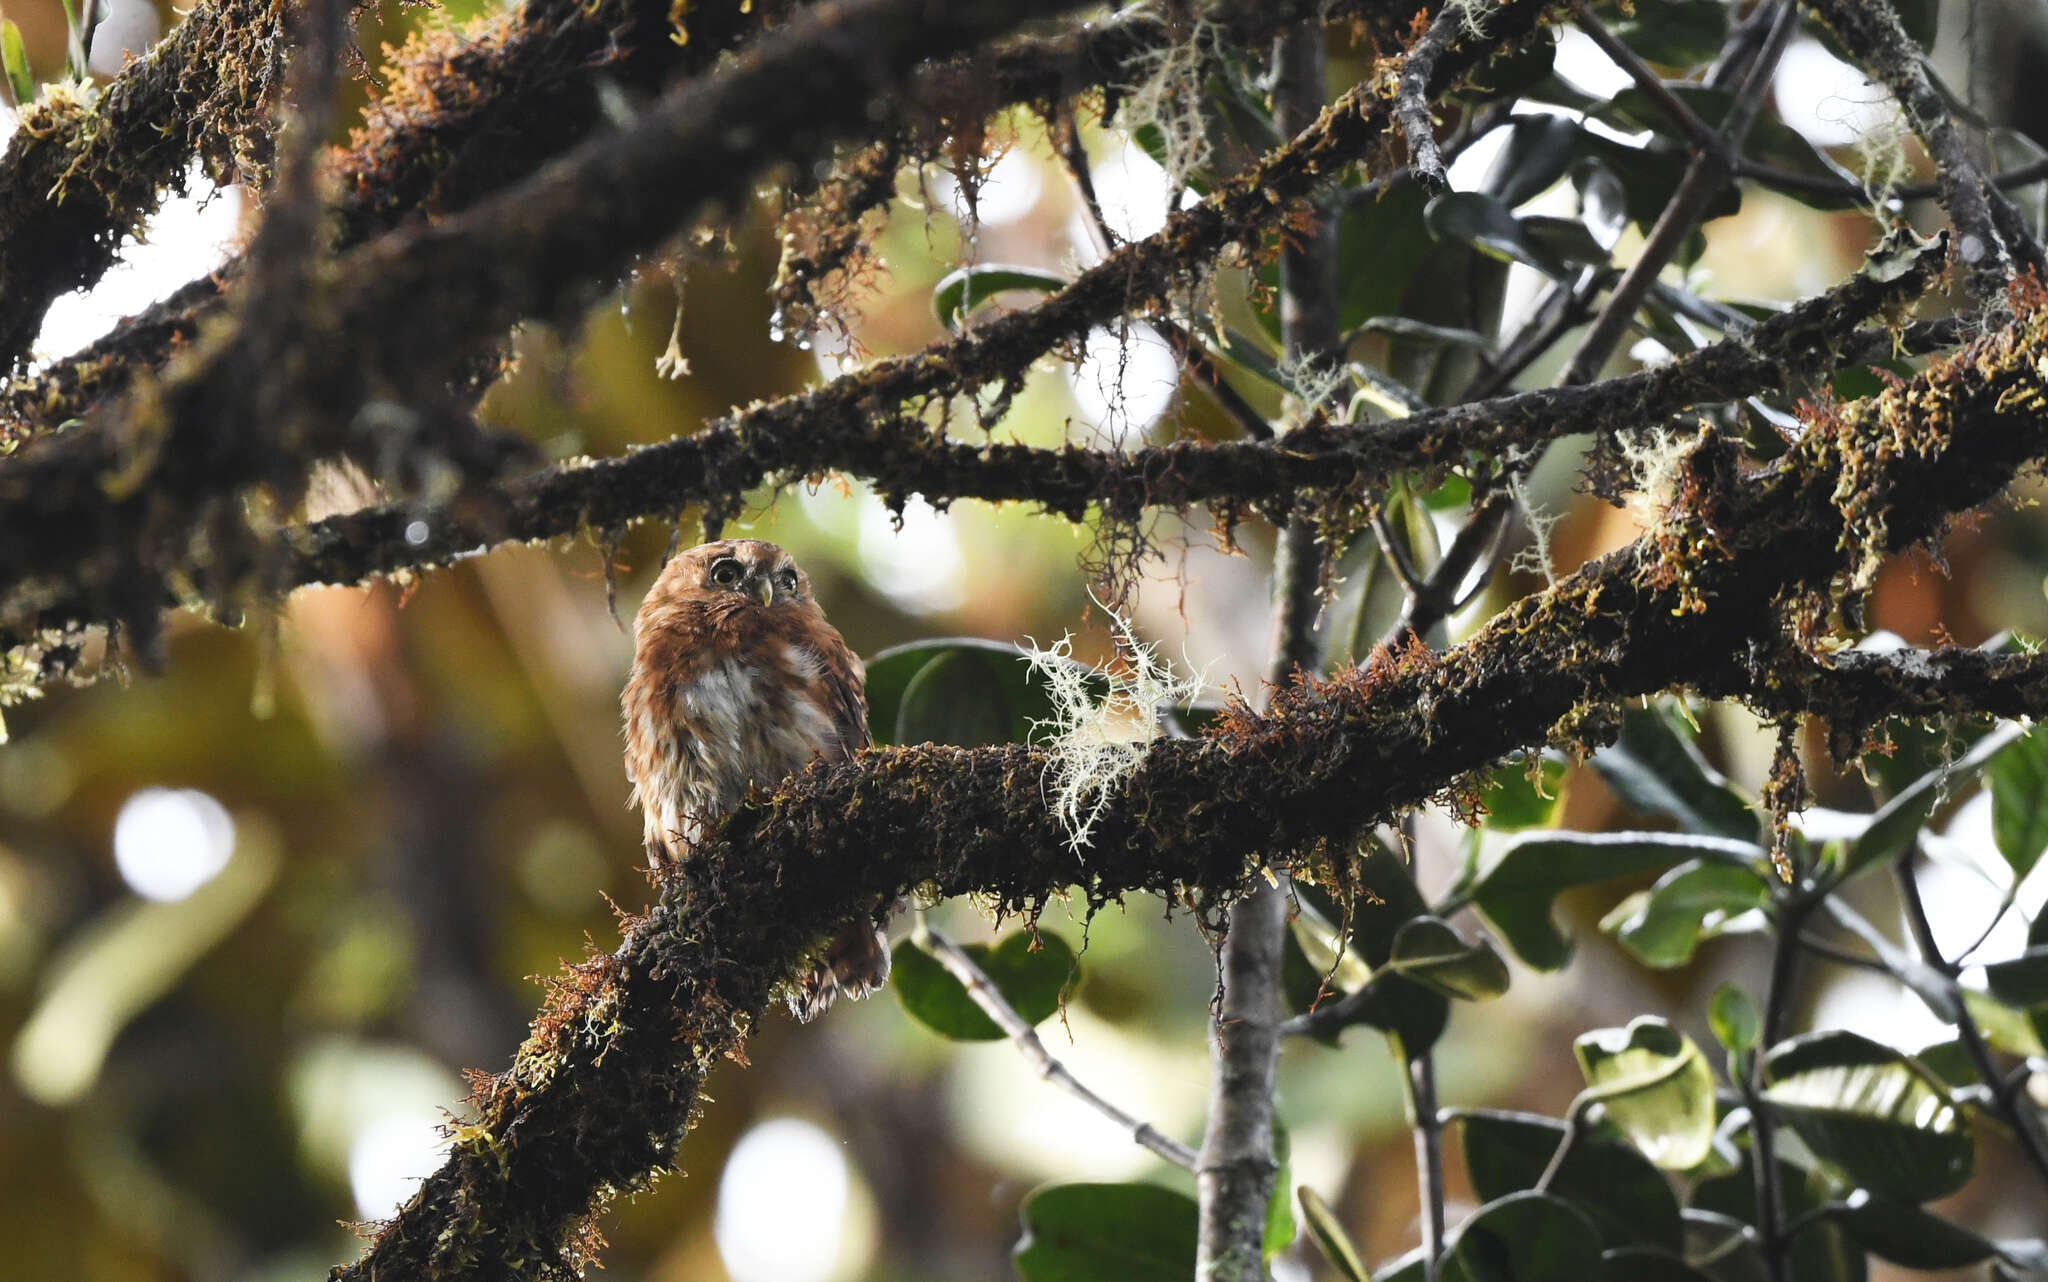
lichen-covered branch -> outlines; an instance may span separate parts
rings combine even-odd
[[[289,586],[355,583],[376,575],[438,564],[498,542],[538,540],[676,515],[691,504],[720,504],[769,479],[841,471],[868,478],[886,495],[1024,501],[1078,520],[1092,504],[1123,515],[1144,507],[1284,501],[1299,492],[1341,493],[1401,471],[1437,469],[1575,432],[1626,431],[1655,425],[1692,405],[1735,399],[1821,373],[1869,317],[1910,303],[1940,271],[1944,252],[1938,244],[1922,250],[1901,270],[1858,276],[1755,327],[1663,366],[1580,388],[1548,388],[1351,428],[1323,425],[1291,433],[1283,447],[1256,442],[1180,443],[1122,452],[1069,448],[1055,451],[939,440],[919,421],[870,415],[869,407],[928,374],[972,363],[980,337],[969,336],[911,356],[884,361],[817,390],[738,412],[692,435],[596,463],[571,465],[493,487],[432,510],[397,503],[330,519],[295,534]],[[1006,316],[977,332],[1022,323]]]
[[[565,1276],[586,1257],[590,1216],[616,1193],[641,1187],[675,1159],[709,1067],[739,1049],[786,975],[856,904],[886,902],[911,889],[933,896],[968,894],[1026,913],[1072,887],[1094,905],[1137,891],[1234,893],[1263,862],[1316,876],[1315,852],[1436,793],[1514,750],[1548,741],[1590,747],[1619,727],[1619,701],[1681,685],[1768,697],[1778,679],[1751,656],[1777,646],[1790,614],[1854,577],[1866,549],[1894,551],[1934,538],[1957,513],[1987,500],[2048,450],[2048,389],[2037,360],[2048,345],[2048,318],[2033,304],[2005,327],[1904,385],[1819,421],[1768,475],[1737,482],[1732,456],[1707,437],[1686,465],[1684,493],[1659,530],[1504,611],[1470,642],[1445,654],[1385,651],[1331,679],[1279,690],[1265,713],[1239,707],[1196,739],[1157,741],[1079,853],[1038,792],[1043,750],[1014,746],[970,750],[928,746],[869,751],[846,763],[817,763],[732,819],[627,930],[623,947],[566,974],[509,1072],[481,1086],[476,1120],[459,1128],[448,1160],[343,1277]],[[1840,505],[1844,476],[1874,502]]]
[[[2003,191],[1988,180],[1967,150],[1921,52],[1906,33],[1893,7],[1882,0],[1810,0],[1810,8],[1832,30],[1843,46],[1892,92],[1936,165],[1938,196],[1957,229],[1957,252],[1982,303],[1996,303],[2015,272],[2030,269],[2048,276],[2048,259]]]
[[[211,601],[250,581],[254,548],[237,523],[242,486],[288,482],[283,468],[344,450],[395,414],[409,424],[433,413],[448,375],[523,316],[549,315],[576,303],[711,202],[743,199],[753,174],[770,162],[815,158],[832,139],[866,125],[865,103],[885,104],[888,87],[920,59],[954,54],[1029,16],[1074,6],[1079,0],[991,0],[934,10],[919,0],[842,0],[815,8],[749,49],[719,73],[675,90],[626,129],[599,137],[514,190],[441,223],[395,232],[340,259],[307,315],[320,318],[291,352],[295,399],[289,424],[256,421],[240,382],[246,348],[263,337],[235,328],[217,335],[148,397],[70,432],[36,441],[0,469],[0,615],[20,626],[22,605],[59,587],[146,631],[168,577],[182,569]],[[240,448],[258,437],[292,439],[294,454]],[[608,192],[598,217],[586,194]]]

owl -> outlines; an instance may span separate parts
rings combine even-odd
[[[704,543],[670,559],[637,612],[634,664],[622,696],[626,769],[643,816],[646,857],[657,868],[682,862],[755,787],[768,788],[816,758],[841,759],[870,744],[862,666],[812,598],[807,578],[787,552],[766,540],[742,539]],[[840,995],[863,998],[885,982],[891,965],[886,937],[866,915],[845,927],[796,981],[788,1000],[795,1016],[806,1023],[825,1012]]]

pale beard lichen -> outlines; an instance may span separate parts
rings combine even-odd
[[[1112,631],[1119,662],[1092,668],[1072,659],[1071,634],[1045,649],[1030,641],[1025,648],[1034,673],[1047,685],[1055,716],[1034,724],[1034,732],[1045,732],[1047,757],[1041,783],[1076,852],[1088,846],[1093,828],[1125,780],[1135,771],[1161,733],[1161,712],[1188,703],[1206,687],[1201,675],[1182,676],[1157,655],[1157,647],[1137,641],[1128,622],[1111,610]]]

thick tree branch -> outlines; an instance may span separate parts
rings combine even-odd
[[[363,408],[393,400],[431,417],[438,382],[515,319],[568,307],[712,198],[736,199],[759,162],[815,152],[830,135],[866,119],[843,105],[870,101],[891,70],[879,54],[891,39],[906,62],[966,41],[979,6],[947,8],[959,24],[907,21],[911,0],[846,0],[788,26],[713,78],[674,92],[624,132],[595,140],[522,187],[439,224],[394,233],[341,259],[324,309],[331,340],[301,345],[299,430],[310,448],[339,449],[378,421]],[[140,530],[182,526],[236,496],[235,486],[262,479],[245,457],[213,457],[203,446],[227,417],[248,412],[214,352],[168,383],[133,425],[107,420],[36,443],[0,470],[0,626],[31,627],[24,604],[83,598],[72,617],[132,617],[173,567],[148,561],[170,538],[141,549]],[[1015,382],[1041,354],[1111,316],[1163,303],[1229,245],[1250,243],[1384,136],[1387,107],[1374,78],[1351,92],[1301,135],[1200,207],[1178,214],[1160,235],[1123,249],[1046,304],[978,328],[950,350],[957,363],[925,356],[880,364],[817,394],[844,421],[858,421],[907,400]],[[207,539],[215,564],[183,567],[211,598],[248,577],[227,527]],[[1523,34],[1547,12],[1537,4],[1510,8],[1509,35]],[[108,505],[102,481],[111,474],[129,478],[123,497]],[[1461,74],[1477,55],[1454,48],[1442,74]],[[613,194],[595,213],[583,195],[594,188]],[[685,500],[673,488],[667,501],[647,510],[674,512]],[[853,47],[850,30],[879,43]],[[737,133],[720,121],[753,122]]]
[[[841,470],[871,479],[884,494],[1025,501],[1078,520],[1092,503],[1122,516],[1145,506],[1271,502],[1305,491],[1344,492],[1400,472],[1444,467],[1580,431],[1625,431],[1654,425],[1694,405],[1736,399],[1822,372],[1869,317],[1915,299],[1941,269],[1942,251],[1930,246],[1903,272],[1857,277],[1753,328],[1668,364],[1581,388],[1547,388],[1368,425],[1296,430],[1282,448],[1251,443],[1180,443],[1119,453],[940,441],[921,422],[870,418],[864,409],[920,381],[925,368],[956,369],[975,361],[985,330],[1024,325],[1014,317],[999,318],[969,336],[844,377],[821,389],[737,413],[693,435],[593,464],[565,466],[430,510],[398,503],[328,520],[295,535],[291,585],[358,582],[376,575],[439,564],[494,543],[542,539],[673,515],[694,503],[723,503],[766,480]]]
[[[0,523],[13,555],[0,555],[0,595],[15,597],[31,577],[74,584],[111,614],[148,630],[144,613],[158,609],[149,589],[181,561],[206,598],[219,600],[250,579],[252,551],[232,520],[242,487],[278,479],[278,451],[236,449],[241,442],[283,435],[294,442],[298,468],[377,432],[394,413],[409,424],[434,418],[446,377],[523,316],[552,313],[586,299],[592,281],[606,280],[714,200],[737,201],[762,164],[814,157],[831,138],[866,126],[865,103],[883,107],[887,87],[915,62],[964,48],[1031,14],[1051,12],[1080,0],[985,0],[935,9],[921,0],[842,0],[810,10],[712,77],[674,91],[625,130],[596,139],[513,191],[441,223],[397,232],[340,259],[317,310],[322,324],[294,347],[291,422],[256,421],[240,382],[247,348],[265,339],[243,328],[220,336],[129,411],[35,443],[0,468]],[[187,543],[203,541],[203,561],[193,564]],[[609,193],[598,207],[586,199],[592,189]]]
[[[567,976],[509,1073],[481,1090],[478,1120],[459,1129],[450,1157],[345,1277],[528,1276],[569,1267],[592,1209],[674,1161],[705,1071],[740,1044],[804,954],[857,903],[889,902],[913,885],[1027,910],[1072,885],[1094,904],[1137,890],[1234,892],[1256,866],[1299,861],[1523,746],[1611,732],[1615,702],[1680,684],[1737,687],[1754,648],[1775,641],[1781,605],[1828,588],[1871,547],[1892,551],[1935,537],[1955,513],[1987,500],[2048,449],[2048,389],[2037,360],[2048,343],[2048,318],[2031,311],[1910,383],[1819,421],[1770,473],[1740,483],[1698,455],[1688,470],[1691,499],[1666,527],[1506,610],[1472,641],[1441,656],[1411,651],[1277,694],[1267,713],[1238,709],[1194,740],[1160,740],[1100,819],[1090,848],[1079,853],[1037,792],[1044,752],[1019,746],[966,750],[929,746],[872,751],[844,764],[817,763],[732,819],[613,953]],[[1837,506],[1837,481],[1848,467],[1881,509]]]

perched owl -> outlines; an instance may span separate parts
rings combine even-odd
[[[808,580],[787,552],[767,541],[744,539],[705,543],[669,560],[637,613],[635,663],[622,695],[626,767],[643,817],[647,857],[656,866],[682,861],[756,785],[766,789],[819,756],[838,759],[870,744],[864,693],[864,668],[810,596]],[[868,918],[853,921],[828,944],[818,962],[797,980],[789,1001],[796,1018],[807,1022],[828,1010],[838,996],[865,997],[885,981],[891,968],[887,940]]]

